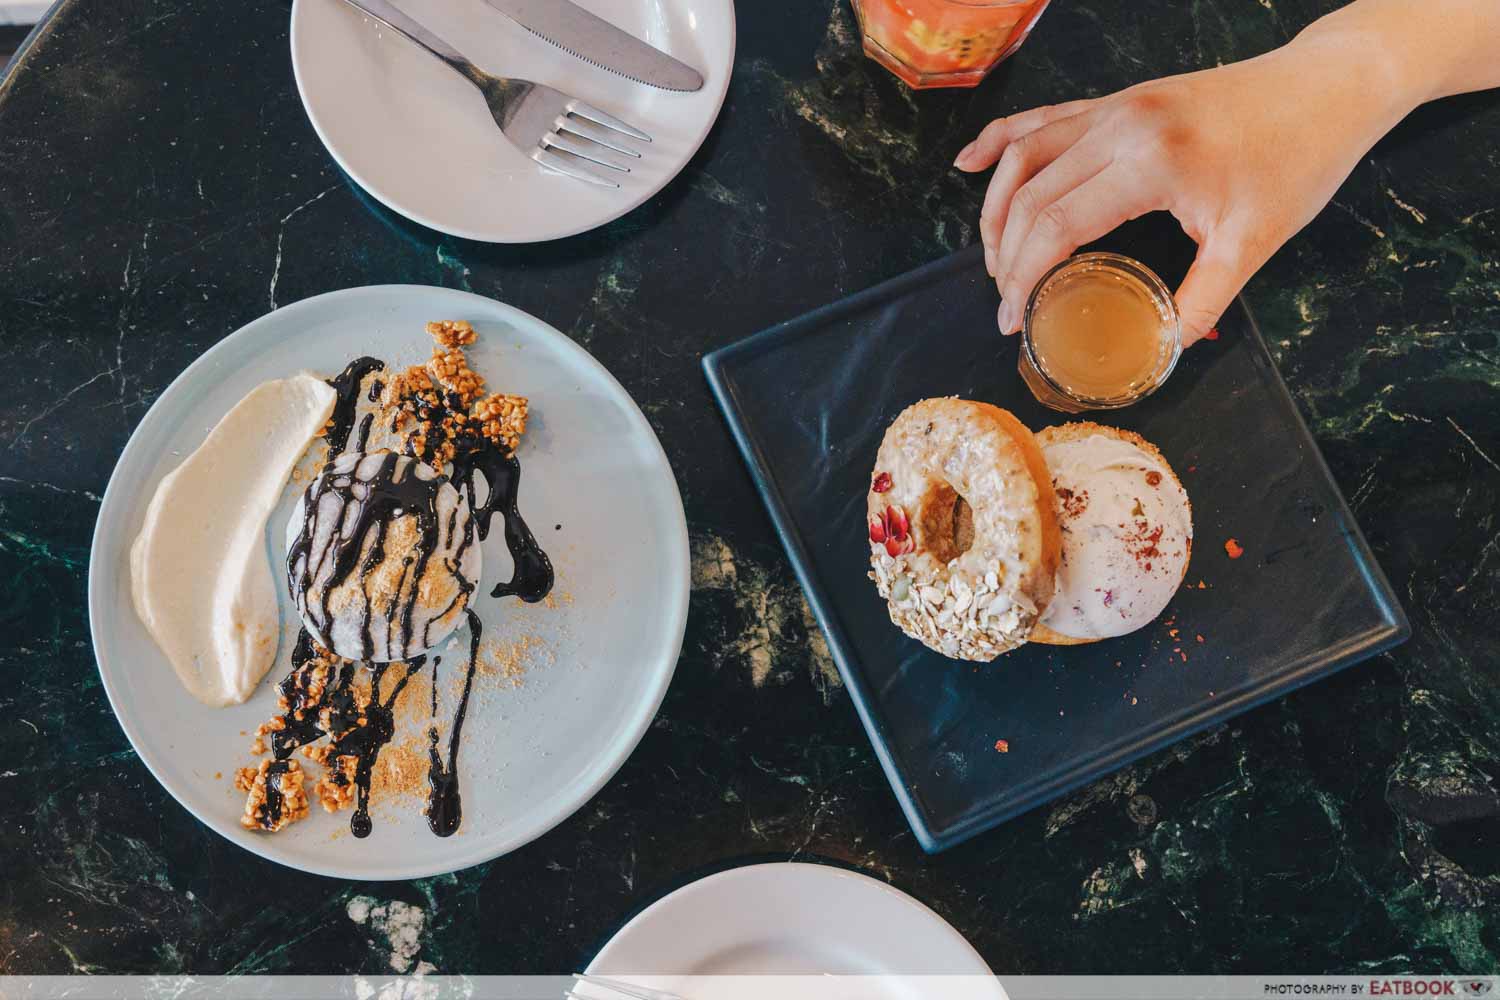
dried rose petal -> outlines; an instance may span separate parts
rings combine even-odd
[[[885,543],[887,553],[893,558],[897,557],[903,554],[903,542],[895,537],[888,537]]]
[[[904,539],[909,531],[909,520],[904,510],[899,506],[887,507],[886,514],[887,525],[891,535],[898,539]]]
[[[886,541],[887,535],[885,524],[883,519],[879,518],[871,518],[869,524],[869,538],[872,543],[882,543]]]
[[[875,476],[872,485],[872,491],[876,493],[884,493],[889,491],[893,485],[891,475],[887,472],[881,472]]]

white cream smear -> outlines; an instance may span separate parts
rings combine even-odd
[[[1158,458],[1116,437],[1095,434],[1081,440],[1056,443],[1042,448],[1058,495],[1058,516],[1062,534],[1063,558],[1057,575],[1058,593],[1041,620],[1054,631],[1073,638],[1096,639],[1125,635],[1157,619],[1179,587],[1190,554],[1192,535],[1191,510],[1186,494],[1168,467]]]
[[[132,594],[136,611],[190,693],[206,705],[222,706],[244,702],[273,664],[280,632],[276,587],[265,545],[265,527],[293,467],[332,414],[337,392],[322,379],[306,372],[267,382],[252,390],[219,421],[199,448],[163,479],[149,503],[143,527],[131,549]]]

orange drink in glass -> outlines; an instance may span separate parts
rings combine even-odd
[[[852,0],[861,28],[865,53],[914,88],[975,86],[1022,43],[1050,0]]]

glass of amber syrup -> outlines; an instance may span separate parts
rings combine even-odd
[[[1025,310],[1018,363],[1020,374],[1039,402],[1055,410],[1072,413],[1125,407],[1151,394],[1167,380],[1181,354],[1180,320],[1174,297],[1158,276],[1144,265],[1128,257],[1107,253],[1088,253],[1069,258],[1051,269],[1033,290]]]

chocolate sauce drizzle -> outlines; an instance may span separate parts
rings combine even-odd
[[[307,516],[288,552],[288,579],[293,597],[313,621],[315,638],[326,648],[334,649],[329,631],[332,621],[320,621],[309,595],[316,587],[326,608],[328,596],[358,570],[363,601],[360,620],[361,659],[370,659],[377,653],[371,624],[375,602],[364,579],[385,560],[385,543],[390,524],[403,517],[415,517],[420,537],[413,554],[407,557],[398,583],[381,613],[387,622],[385,639],[386,659],[395,651],[429,647],[429,629],[461,602],[466,603],[476,586],[460,570],[463,555],[474,540],[471,532],[463,531],[452,558],[445,568],[458,582],[458,593],[447,609],[423,622],[418,633],[415,615],[423,576],[444,538],[453,538],[458,525],[456,504],[445,525],[440,524],[437,505],[440,488],[449,481],[445,475],[426,480],[416,474],[417,464],[391,452],[363,457],[352,468],[342,472],[326,471],[309,489],[304,501]],[[321,510],[324,497],[337,497],[339,515],[323,549],[314,550],[316,519],[311,513]],[[329,558],[333,560],[330,576],[320,577]],[[371,534],[374,539],[362,560],[361,555]],[[372,472],[368,468],[373,458],[378,464]]]
[[[340,662],[316,699],[310,697],[309,685],[317,656],[310,633],[303,629],[293,652],[293,670],[280,684],[278,689],[289,705],[282,717],[284,728],[272,734],[272,749],[277,762],[286,760],[296,749],[327,735],[334,738],[328,760],[334,763],[330,779],[336,786],[346,786],[351,780],[337,764],[340,757],[355,757],[356,763],[352,780],[356,790],[356,808],[350,822],[351,832],[358,838],[367,837],[373,828],[368,806],[374,764],[382,748],[388,744],[395,734],[394,705],[411,677],[423,669],[427,658],[420,656],[410,659],[390,691],[382,699],[381,684],[388,669],[401,664],[371,663],[371,692],[367,704],[358,697],[353,683],[361,664],[345,660]],[[271,810],[268,780],[267,810]]]
[[[362,417],[359,425],[357,443],[353,450],[362,453],[366,450],[373,423],[374,413],[371,412],[366,414]],[[349,450],[346,446],[345,450]]]
[[[288,572],[294,596],[304,594],[325,558],[334,558],[333,573],[325,585],[331,591],[358,569],[361,578],[384,559],[383,545],[388,522],[407,513],[417,516],[421,539],[410,571],[418,581],[441,536],[453,537],[458,509],[450,511],[445,533],[439,531],[436,498],[442,483],[451,481],[468,502],[479,540],[486,538],[495,512],[504,519],[504,537],[515,567],[511,581],[495,586],[492,597],[515,596],[531,604],[545,599],[554,584],[554,567],[518,511],[520,461],[487,439],[476,435],[458,441],[452,476],[421,480],[409,464],[400,478],[395,475],[398,456],[387,454],[372,477],[359,481],[354,473],[322,476],[306,498],[306,511],[317,511],[320,498],[330,491],[357,507],[354,528],[333,534],[330,552],[312,553],[311,523],[304,524],[288,555]],[[315,698],[311,684],[322,648],[332,648],[325,629],[316,635],[303,627],[293,652],[291,672],[277,686],[288,707],[280,717],[283,727],[270,735],[276,776],[286,771],[285,761],[296,749],[326,736],[332,737],[330,780],[341,787],[350,781],[336,759],[353,755],[357,804],[349,828],[359,839],[370,835],[369,794],[374,765],[381,750],[395,736],[394,705],[411,677],[426,667],[426,656],[411,657],[391,691],[381,698],[381,683],[387,671],[400,664],[369,662],[371,599],[366,591],[363,627],[365,660],[338,660]],[[483,624],[471,607],[465,607],[471,634],[463,688],[443,755],[436,723],[429,725],[429,796],[426,810],[429,826],[437,836],[452,836],[462,823],[462,800],[456,764],[477,665]],[[366,356],[353,361],[330,384],[338,394],[327,437],[334,455],[349,451],[361,384],[368,375],[385,369],[383,361]],[[456,569],[473,536],[466,531],[450,567],[465,587],[457,600],[467,601],[474,587]],[[281,790],[268,779],[266,810],[273,823],[281,811]],[[358,697],[353,681],[364,666],[372,671],[369,703]],[[368,444],[374,413],[367,413],[360,422],[354,450],[362,452]],[[442,405],[421,416],[441,420],[444,411],[458,411],[462,402],[449,393]],[[416,587],[411,600],[400,612],[401,628],[410,637]],[[433,656],[432,713],[437,713],[437,669],[442,657]],[[476,472],[483,475],[488,491],[483,504],[477,503]],[[367,531],[378,532],[367,559],[359,559]],[[376,402],[383,391],[383,381],[374,380],[365,398]],[[387,622],[395,621],[400,588],[387,611]],[[356,484],[362,486],[363,499],[352,493]],[[432,454],[411,456],[430,463]]]
[[[436,724],[429,726],[429,796],[426,811],[430,828],[437,836],[446,837],[455,833],[461,824],[462,814],[461,796],[456,766],[461,737],[478,659],[478,651],[483,625],[471,608],[467,612],[470,629],[469,656],[463,688],[449,736],[446,763],[439,752],[439,734]],[[436,708],[436,686],[434,682],[434,712]]]
[[[491,592],[492,597],[516,596],[529,604],[543,600],[552,589],[555,577],[550,559],[540,546],[517,508],[521,466],[515,456],[491,447],[454,458],[453,482],[466,497],[481,539],[487,538],[492,517],[498,511],[503,516],[505,541],[514,563],[512,580],[498,584]],[[489,490],[483,505],[476,503],[475,472],[483,474]]]
[[[487,538],[492,515],[498,511],[504,519],[504,537],[514,565],[513,580],[495,586],[491,597],[516,596],[529,603],[540,602],[550,591],[554,582],[554,571],[549,558],[539,545],[518,510],[519,461],[481,433],[476,422],[461,423],[452,440],[454,446],[452,482],[466,498],[478,526],[480,539]],[[467,413],[467,408],[458,393],[444,390],[435,402],[420,401],[415,414],[421,420],[441,426],[449,416]],[[412,447],[413,439],[408,438],[407,453],[420,461],[435,465],[439,438],[434,434],[426,440],[420,450]],[[484,505],[477,504],[475,476],[476,471],[484,476],[488,492]],[[401,418],[398,414],[393,419],[391,430],[397,430]]]
[[[326,381],[336,391],[336,401],[325,436],[334,450],[335,455],[348,449],[349,439],[358,404],[358,393],[364,378],[373,372],[383,371],[386,367],[384,361],[366,356],[351,361],[339,376]],[[367,437],[367,431],[363,431],[361,439],[361,449]]]
[[[289,765],[283,760],[279,759],[272,762],[266,770],[264,809],[261,825],[264,829],[274,830],[280,822],[284,806],[284,794],[281,784],[282,778],[289,770]]]

